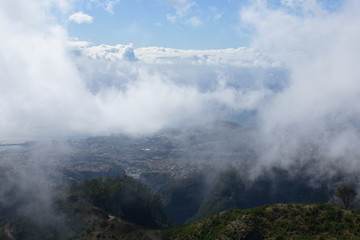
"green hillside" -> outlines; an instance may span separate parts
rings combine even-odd
[[[35,194],[20,194],[20,189],[4,184],[3,187],[9,186],[7,193],[11,200],[8,205],[0,204],[0,240],[95,240],[100,239],[173,240],[212,239],[227,240],[237,239],[241,240],[282,239],[360,239],[360,210],[346,210],[334,205],[322,203],[284,204],[270,204],[275,202],[308,202],[317,200],[316,189],[307,188],[305,184],[291,185],[295,180],[282,175],[271,186],[265,178],[246,187],[240,176],[234,173],[227,172],[213,179],[216,184],[204,191],[207,181],[204,175],[195,175],[182,181],[169,184],[169,188],[160,195],[151,191],[149,186],[128,176],[120,176],[116,178],[101,177],[84,181],[73,185],[69,189],[64,186],[58,188],[50,206],[39,207],[35,208],[25,203],[36,203]],[[318,191],[318,197],[326,199],[326,191]],[[264,202],[270,203],[261,207],[252,208],[251,204],[260,205]],[[225,210],[231,208],[242,208],[248,210]],[[180,225],[192,216],[187,225]],[[169,217],[178,221],[169,221]],[[294,186],[293,190],[286,186]],[[359,205],[352,204],[352,208]],[[173,227],[177,224],[182,226]]]
[[[271,239],[294,239],[360,239],[360,211],[356,211],[344,210],[336,206],[328,204],[277,204],[275,205],[269,205],[248,210],[228,210],[191,224],[167,230],[165,235],[165,239],[174,240],[183,240],[202,239],[206,240],[219,239],[225,240],[238,239],[250,240]]]
[[[337,206],[329,204],[281,204],[269,205],[247,210],[227,210],[196,222],[178,227],[169,227],[165,229],[151,229],[125,221],[91,205],[80,196],[72,195],[67,198],[65,202],[59,203],[59,209],[68,217],[66,226],[62,229],[41,228],[28,222],[17,220],[2,224],[0,239],[30,239],[88,240],[107,239],[168,240],[195,240],[199,239],[206,240],[231,240],[235,239],[244,240],[255,240],[270,239],[274,240],[289,239],[297,240],[314,239],[360,239],[360,210],[345,210]]]

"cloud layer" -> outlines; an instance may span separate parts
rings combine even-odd
[[[87,47],[73,49],[74,58],[90,91],[97,96],[105,96],[114,108],[121,110],[112,116],[125,131],[135,132],[140,131],[152,131],[171,126],[222,119],[240,114],[245,111],[252,111],[276,90],[269,87],[276,81],[274,76],[285,75],[284,71],[279,67],[279,63],[274,62],[252,49],[243,48],[235,49],[198,51],[192,50],[180,50],[154,47],[136,49],[130,45],[118,45],[114,46],[103,45],[99,46]],[[127,113],[117,119],[116,114]]]
[[[350,172],[360,170],[356,167],[359,157],[359,145],[360,141],[359,129],[360,109],[357,103],[360,99],[360,69],[356,66],[359,61],[360,50],[357,46],[360,39],[360,18],[357,13],[360,9],[359,1],[345,1],[339,9],[327,11],[319,1],[284,1],[284,4],[277,7],[271,6],[265,1],[259,1],[242,10],[241,15],[243,21],[255,28],[253,46],[263,50],[266,54],[282,61],[290,73],[288,88],[273,97],[260,111],[261,115],[263,138],[267,142],[268,148],[265,154],[267,160],[261,163],[273,166],[274,162],[282,166],[288,166],[294,163],[288,160],[296,157],[300,151],[305,152],[305,145],[316,146],[317,150],[312,149],[308,157],[313,158],[320,157],[324,159],[316,169],[323,169],[317,173],[333,173],[334,168]]]
[[[329,11],[316,1],[283,1],[281,5],[273,6],[264,1],[255,1],[240,11],[241,23],[253,29],[253,48],[245,48],[218,50],[180,50],[156,47],[150,48],[136,48],[132,45],[90,46],[83,42],[68,44],[67,32],[49,16],[47,1],[23,1],[16,4],[0,1],[0,29],[5,37],[1,41],[0,69],[2,73],[0,95],[0,130],[3,137],[45,137],[118,133],[141,134],[150,133],[163,128],[207,122],[217,119],[229,119],[260,128],[263,160],[258,163],[263,167],[276,165],[289,168],[296,160],[308,164],[310,159],[315,156],[327,160],[318,163],[314,169],[328,169],[322,173],[331,173],[331,167],[349,172],[358,171],[357,160],[360,155],[360,141],[359,130],[360,109],[356,103],[360,100],[359,67],[360,18],[358,14],[360,5],[357,1],[347,1],[339,8]],[[252,113],[251,121],[243,122],[242,114]],[[298,159],[298,152],[308,152],[304,159]]]
[[[165,127],[206,122],[215,119],[233,118],[245,111],[251,111],[255,109],[274,93],[273,86],[278,72],[282,74],[278,65],[255,50],[243,48],[214,51],[184,51],[160,48],[144,48],[136,49],[132,46],[107,46],[81,47],[68,44],[66,31],[54,21],[49,21],[46,1],[40,2],[23,0],[16,7],[1,1],[1,32],[6,36],[1,43],[0,67],[2,71],[0,105],[1,116],[0,129],[3,137],[45,137],[100,134],[122,132],[134,134],[149,133]]]

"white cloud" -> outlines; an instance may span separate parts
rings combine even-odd
[[[185,16],[189,11],[195,4],[195,2],[187,0],[166,0],[166,2],[176,10],[176,14],[181,17]]]
[[[198,17],[194,16],[195,17],[191,17],[187,22],[189,24],[194,27],[198,27],[202,25],[203,24],[202,22]]]
[[[73,0],[42,0],[46,5],[51,6],[55,6],[57,10],[60,10],[60,12],[65,13],[72,9],[73,4]]]
[[[119,45],[113,46],[102,45],[82,48],[82,54],[75,57],[79,69],[82,69],[82,75],[90,91],[99,96],[103,96],[110,105],[103,105],[112,116],[104,117],[104,126],[114,130],[116,126],[123,131],[132,133],[153,131],[161,128],[191,121],[192,124],[224,117],[224,113],[231,114],[255,109],[260,105],[272,94],[272,90],[266,87],[273,80],[270,73],[277,75],[277,70],[281,75],[281,71],[276,64],[253,49],[244,48],[219,50],[181,50],[155,47],[143,48],[134,48],[130,45]],[[131,60],[126,56],[131,48]],[[112,113],[116,109],[121,109],[120,113],[116,111]],[[132,63],[133,56],[137,61]],[[119,120],[117,115],[122,116]],[[125,116],[120,114],[126,112]]]
[[[118,3],[119,5],[120,0],[109,0],[111,1],[107,1],[105,4],[105,10],[106,10],[111,13],[113,13],[114,8]]]
[[[271,80],[265,77],[263,81],[253,81],[260,76],[268,76],[267,71],[273,71],[272,63],[256,51],[249,49],[232,49],[213,51],[199,51],[156,48],[143,48],[137,49],[130,45],[107,46],[103,45],[91,47],[82,42],[69,45],[66,31],[59,25],[48,20],[46,6],[35,0],[21,0],[14,4],[0,1],[0,27],[3,37],[0,46],[0,70],[2,74],[0,81],[0,131],[3,137],[16,137],[65,136],[83,134],[107,134],[119,132],[132,133],[147,133],[178,124],[206,122],[230,114],[240,113],[257,107],[271,94],[265,83]]]
[[[120,3],[120,0],[90,0],[91,3],[96,4],[96,5],[101,7],[110,13],[112,13],[114,12],[114,8]]]
[[[343,8],[336,11],[326,11],[318,2],[309,0],[301,1],[286,1],[286,6],[268,7],[265,1],[259,1],[241,11],[242,20],[255,28],[253,46],[272,56],[282,60],[286,65],[290,74],[289,86],[271,100],[261,110],[263,133],[269,147],[266,154],[267,164],[273,165],[273,160],[285,166],[293,164],[291,160],[298,152],[304,150],[300,147],[305,143],[316,145],[321,157],[325,159],[322,163],[322,169],[317,169],[320,175],[333,172],[330,168],[346,171],[360,171],[353,167],[358,161],[360,153],[358,144],[360,138],[358,131],[360,116],[360,108],[357,103],[360,99],[360,86],[359,82],[360,70],[356,63],[360,62],[360,50],[358,46],[360,39],[360,18],[358,14],[360,10],[360,2],[351,0],[345,1]],[[290,9],[288,5],[298,7],[295,12]]]
[[[92,23],[93,21],[93,17],[80,11],[80,12],[75,13],[70,16],[69,17],[69,21],[74,22],[78,24],[87,23]]]
[[[133,134],[148,133],[164,128],[189,123],[193,124],[237,116],[247,111],[258,112],[263,139],[262,146],[263,165],[291,167],[294,158],[304,144],[317,146],[324,161],[314,167],[316,174],[323,175],[338,169],[349,172],[360,172],[358,166],[360,137],[358,133],[360,114],[360,86],[359,81],[360,43],[360,2],[348,0],[343,8],[335,12],[319,11],[320,4],[312,7],[312,1],[304,1],[300,8],[306,13],[290,11],[288,7],[270,8],[260,0],[241,11],[242,20],[254,27],[253,48],[196,51],[192,50],[180,50],[156,47],[150,48],[135,48],[131,45],[101,46],[89,46],[85,43],[68,44],[68,36],[62,27],[48,20],[46,3],[35,0],[20,0],[18,1],[0,1],[0,27],[3,38],[0,43],[0,69],[2,76],[0,80],[0,131],[3,137],[65,136],[83,134],[107,134],[121,132]],[[263,53],[253,49],[261,49]]]
[[[178,21],[180,21],[184,24],[188,24],[194,26],[192,27],[197,27],[203,24],[199,17],[195,16],[189,17],[191,9],[196,5],[195,2],[187,0],[165,0],[168,5],[175,9],[176,13],[174,14],[167,14],[166,17],[168,22],[174,23]]]
[[[218,9],[216,8],[218,7],[212,6],[208,8],[210,9],[209,10],[212,12],[213,16],[213,17],[215,20],[219,20],[223,17],[223,13],[219,13]]]
[[[281,4],[282,4],[287,7],[293,8],[294,9],[299,8],[303,10],[304,11],[318,12],[322,12],[323,10],[321,7],[321,6],[317,0],[281,0]]]
[[[176,22],[176,21],[178,17],[175,15],[173,15],[167,14],[166,17],[168,21],[172,23]]]
[[[89,96],[83,87],[77,71],[66,53],[66,45],[67,37],[65,32],[60,26],[47,22],[45,7],[39,1],[25,0],[16,2],[17,7],[13,8],[1,1],[0,6],[0,28],[4,37],[1,41],[0,48],[2,54],[0,58],[0,68],[3,73],[3,77],[0,82],[3,87],[0,90],[0,110],[2,117],[0,124],[0,129],[3,137],[38,135],[52,135],[60,129],[73,129],[77,128],[73,117],[78,113],[72,112],[71,108],[77,111],[82,108],[76,97],[84,98],[86,107]],[[72,100],[74,105],[70,104]]]
[[[223,16],[223,14],[217,13],[219,14],[215,14],[214,19],[216,20],[220,20]]]
[[[151,65],[157,64],[162,65],[184,65],[191,66],[196,65],[207,66],[211,69],[215,65],[222,65],[233,66],[237,68],[278,68],[282,66],[279,62],[273,61],[256,50],[252,48],[245,48],[245,47],[234,49],[208,50],[183,50],[158,47],[153,47],[135,48],[131,45],[123,45],[119,44],[117,45],[103,45],[86,47],[81,49],[84,57],[94,60],[105,60],[115,62],[119,60],[125,60],[124,55],[127,49],[131,49],[135,57],[144,64]]]
[[[70,39],[72,40],[68,41],[68,44],[69,46],[77,49],[77,48],[81,48],[89,46],[92,43],[85,41],[80,41],[77,39]]]
[[[66,31],[56,24],[49,22],[43,5],[34,0],[23,0],[15,4],[0,2],[0,26],[3,37],[0,46],[0,70],[2,74],[0,81],[0,131],[4,137],[25,136],[50,136],[88,134],[104,134],[122,132],[133,134],[152,132],[165,127],[176,126],[186,123],[194,124],[219,119],[233,118],[249,110],[259,113],[264,142],[262,146],[264,157],[262,164],[290,166],[294,161],[287,161],[296,155],[302,143],[317,144],[326,161],[320,164],[324,174],[328,165],[346,171],[360,171],[355,166],[360,155],[358,143],[360,139],[357,132],[360,115],[360,108],[356,103],[360,101],[359,69],[360,55],[358,44],[360,40],[360,18],[358,14],[360,4],[355,1],[349,1],[343,10],[335,12],[315,11],[311,14],[290,14],[287,7],[275,9],[259,4],[250,6],[242,11],[243,20],[255,27],[254,47],[262,49],[263,53],[250,48],[215,50],[180,50],[156,47],[150,48],[135,48],[131,45],[101,46],[89,46],[84,43],[68,45]],[[283,64],[270,59],[268,55],[281,60]],[[69,56],[69,51],[76,52]]]

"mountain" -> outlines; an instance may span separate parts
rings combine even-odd
[[[67,217],[66,225],[54,227],[45,226],[41,227],[24,219],[17,219],[1,224],[0,239],[9,240],[19,240],[23,239],[30,240],[36,239],[67,240],[95,240],[102,239],[106,240],[117,239],[131,240],[135,239],[142,240],[193,240],[202,239],[211,240],[215,239],[230,240],[236,239],[245,240],[255,240],[272,239],[276,240],[289,239],[299,240],[304,239],[360,239],[360,210],[345,210],[337,206],[325,203],[307,204],[275,204],[244,210],[227,210],[195,222],[177,227],[158,229],[152,229],[130,223],[112,215],[90,204],[79,195],[75,194],[69,196],[63,201],[58,203],[58,207]]]
[[[113,179],[111,178],[97,178],[85,181],[78,186],[75,186],[73,190],[74,192],[84,196],[90,203],[112,215],[116,216],[127,221],[146,227],[153,228],[158,228],[167,225],[167,219],[164,213],[161,200],[157,195],[153,194],[147,186],[132,178],[125,175]]]
[[[210,240],[214,239],[230,240],[234,239],[249,240],[276,239],[276,240],[287,239],[292,239],[296,240],[303,239],[359,239],[360,235],[360,211],[354,211],[344,210],[336,206],[328,204],[274,204],[247,210],[230,210],[219,213],[203,220],[179,227],[167,230],[164,238],[170,240],[188,240],[205,239]]]
[[[313,166],[322,161],[321,155],[316,154],[316,148],[310,148],[307,154],[301,152],[292,159],[292,165],[285,168],[281,166],[266,167],[252,177],[253,171],[259,161],[259,144],[255,144],[257,137],[256,129],[224,121],[216,121],[204,125],[164,130],[151,135],[134,137],[121,135],[101,136],[73,140],[65,144],[54,142],[47,149],[35,144],[23,149],[0,151],[0,179],[2,183],[0,190],[0,239],[47,239],[58,240],[77,239],[115,239],[120,236],[124,239],[159,239],[168,231],[160,230],[170,226],[179,226],[185,224],[206,221],[209,216],[231,209],[249,209],[267,204],[328,202],[334,194],[336,187],[343,183],[354,184],[358,182],[357,175],[338,172],[332,173],[331,177],[324,178],[317,176]],[[35,167],[31,167],[31,155],[38,150],[47,150],[44,159],[54,159]],[[355,199],[350,208],[359,207],[359,199]],[[178,237],[176,228],[166,236]],[[215,224],[226,223],[227,219],[221,219]],[[19,163],[15,165],[13,159],[17,158]],[[260,230],[262,237],[268,233]]]
[[[271,173],[263,175],[250,183],[245,174],[232,168],[221,171],[211,169],[195,174],[188,178],[183,180],[177,181],[173,186],[168,188],[168,195],[163,193],[162,197],[165,201],[165,212],[173,224],[179,225],[199,220],[224,210],[233,209],[246,209],[261,206],[267,204],[305,202],[309,203],[326,202],[332,197],[334,190],[330,187],[335,185],[329,181],[325,181],[317,186],[312,186],[308,180],[306,175],[292,175],[288,172],[277,169],[273,169]]]
[[[299,178],[291,178],[284,173],[277,172],[277,179],[264,178],[247,186],[237,171],[228,170],[219,174],[211,185],[208,185],[209,175],[194,174],[189,178],[173,182],[160,196],[154,193],[144,184],[128,176],[113,178],[101,177],[74,184],[68,189],[54,197],[51,209],[32,208],[24,203],[37,199],[30,196],[24,198],[15,189],[13,193],[14,206],[10,209],[4,205],[0,205],[0,210],[7,215],[0,216],[0,239],[9,240],[58,240],[137,239],[141,240],[232,239],[256,240],[261,239],[355,239],[360,236],[360,210],[344,210],[337,206],[323,203],[301,204],[289,203],[280,205],[279,202],[323,202],[329,199],[324,187],[314,188],[307,185],[305,181]],[[190,224],[170,228],[168,219],[177,226],[186,222]],[[252,206],[258,206],[266,203],[275,203],[251,209]],[[247,210],[225,210],[232,208],[239,208]],[[30,209],[21,213],[26,206]]]
[[[161,234],[160,230],[153,230],[134,224],[125,221],[117,217],[110,215],[106,212],[90,204],[80,196],[75,194],[68,197],[58,205],[58,209],[62,215],[64,221],[59,223],[59,225],[48,224],[44,222],[40,225],[28,219],[20,218],[7,222],[0,227],[0,239],[9,240],[92,240],[105,239],[103,240],[118,239],[130,240],[134,239],[155,240],[160,239]]]

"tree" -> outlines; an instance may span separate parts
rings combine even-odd
[[[336,189],[335,196],[339,198],[342,202],[344,206],[345,209],[347,209],[352,201],[354,200],[357,194],[356,190],[352,187],[347,185],[341,185]]]

